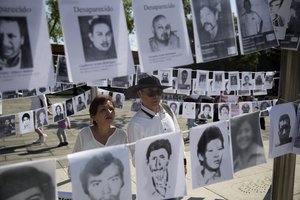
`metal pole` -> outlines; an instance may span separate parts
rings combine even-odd
[[[279,90],[279,101],[284,102],[293,102],[299,99],[300,97],[300,50],[296,51],[282,50],[281,53],[280,79]],[[274,159],[273,164],[273,169],[272,192],[272,200],[293,200],[294,182],[295,172],[296,154],[287,154]]]

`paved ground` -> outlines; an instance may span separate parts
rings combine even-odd
[[[54,122],[46,128],[45,132],[48,136],[46,143],[42,145],[30,145],[37,137],[37,133],[31,133],[0,139],[0,165],[4,165],[21,162],[53,157],[57,158],[57,180],[58,190],[70,192],[72,190],[69,178],[68,178],[66,169],[68,162],[67,163],[66,155],[71,153],[77,134],[82,127],[89,125],[89,120],[88,110],[70,117],[72,129],[67,130],[69,141],[69,145],[64,147],[57,148],[58,142],[56,134],[57,127]],[[268,191],[272,181],[273,159],[268,159],[267,163],[238,172],[234,175],[234,179],[220,183],[197,189],[191,189],[191,178],[190,169],[186,177],[187,185],[187,196],[182,199],[187,200],[218,199],[240,200],[252,200],[268,199]],[[8,114],[16,114],[23,111],[29,110],[30,106],[29,99],[25,98],[14,100],[7,100],[3,101],[3,115]],[[124,109],[117,111],[116,122],[116,126],[120,127],[126,130],[127,124],[134,112],[129,111],[130,102],[126,102]],[[300,199],[300,159],[297,155],[296,166],[296,171],[294,189],[294,199]],[[268,122],[266,122],[267,128],[263,133],[264,145],[267,156],[268,148]],[[132,166],[132,193],[136,195],[136,186],[134,169]],[[64,101],[67,97],[62,98],[50,97],[52,103]],[[182,130],[186,130],[185,119],[178,119]],[[189,163],[190,154],[188,142],[185,146],[186,155]]]

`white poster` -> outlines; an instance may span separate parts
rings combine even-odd
[[[56,103],[51,105],[52,109],[53,117],[53,121],[56,122],[64,120],[65,118],[64,102],[62,103]]]
[[[225,89],[224,74],[224,72],[222,71],[213,71],[213,81],[214,79],[213,86],[213,90],[216,91],[224,91]]]
[[[233,72],[228,72],[229,85],[228,89],[231,90],[239,90],[240,88],[240,81],[239,74],[241,74],[237,71],[231,71]]]
[[[271,17],[274,30],[275,31],[276,37],[278,40],[282,40],[285,38],[286,32],[291,15],[290,10],[290,8],[292,0],[268,0]]]
[[[197,74],[196,77],[197,75],[196,81],[197,79],[196,86],[196,90],[199,91],[207,91],[208,85],[209,72],[207,71],[201,70],[197,70]]]
[[[266,163],[266,160],[263,145],[260,126],[259,123],[259,111],[254,113],[241,115],[230,119],[231,140],[232,146],[233,162],[234,168],[234,172],[236,172],[259,164]]]
[[[1,192],[1,199],[25,199],[23,200],[39,199],[52,200],[57,199],[56,180],[56,164],[55,159],[44,159],[42,160],[25,162],[14,164],[2,166],[0,168]]]
[[[300,1],[298,0],[292,0],[288,11],[287,12],[290,18],[287,18],[287,26],[285,37],[284,39],[279,41],[280,42],[280,46],[282,49],[297,50],[299,46],[300,40],[300,25],[299,27],[300,21]],[[288,2],[288,0],[283,1],[286,2]]]
[[[192,82],[191,84],[192,76],[192,71],[191,69],[183,68],[179,68],[177,74],[177,93],[181,94],[185,94],[185,93],[189,94],[191,89],[192,89]]]
[[[272,22],[268,5],[268,1],[264,0],[236,0],[238,19],[239,36],[241,53],[243,54],[247,54],[258,51],[273,47],[278,46],[278,44],[272,24]]]
[[[186,65],[193,63],[192,55],[190,45],[186,24],[183,6],[181,0],[132,0],[135,26],[139,51],[139,56],[141,71],[144,72],[151,72],[157,69]]]
[[[128,148],[124,145],[115,145],[117,146],[101,148],[70,154],[67,156],[70,164],[72,187],[72,198],[75,200],[106,199],[132,200],[131,191],[131,184],[129,158],[129,153]]]
[[[192,188],[194,189],[199,187],[204,186],[223,181],[228,180],[233,178],[233,170],[232,161],[231,148],[229,140],[229,132],[227,126],[227,122],[222,122],[212,123],[194,127],[190,129],[190,140],[191,162]]]
[[[54,85],[54,73],[52,60],[52,56],[49,39],[48,28],[46,18],[44,1],[29,0],[25,1],[21,0],[11,0],[9,1],[1,0],[0,27],[0,35],[5,38],[0,40],[0,91],[25,89],[51,85]]]
[[[16,122],[15,115],[7,115],[5,116],[1,116],[0,119],[0,138],[12,136],[15,136],[16,134]]]
[[[205,62],[223,58],[231,56],[234,56],[238,54],[236,43],[234,27],[232,13],[229,0],[215,1],[207,1],[191,0],[194,32],[196,56],[197,62]]]
[[[68,77],[68,73],[66,57],[62,55],[58,55],[57,59],[56,76],[56,82],[70,82]]]
[[[132,56],[129,45],[128,34],[122,1],[120,0],[104,0],[100,1],[96,0],[59,0],[59,9],[62,25],[65,44],[65,48],[67,59],[67,66],[71,76],[70,81],[77,83],[84,81],[89,81],[98,80],[102,78],[109,78],[126,75],[134,73],[134,69]]]
[[[196,103],[192,102],[183,102],[182,113],[182,117],[188,119],[195,119],[196,113]]]
[[[31,132],[34,132],[35,129],[34,124],[34,118],[33,111],[25,111],[27,112],[22,112],[18,114],[19,116],[19,123],[20,133],[23,134]]]
[[[137,141],[135,148],[136,150],[135,158],[137,189],[137,199],[141,200],[145,199],[158,200],[184,196],[186,193],[186,186],[183,162],[184,145],[183,144],[182,135],[179,131],[178,133],[168,133],[150,137]]]
[[[170,86],[171,88],[172,84],[173,70],[174,69],[161,69],[163,70],[158,70],[158,78],[160,81],[161,85],[166,86]]]
[[[115,108],[117,108],[122,109],[124,105],[125,97],[125,95],[123,93],[113,92],[112,99],[113,100],[115,104]]]
[[[270,112],[270,116],[269,149],[269,157],[273,158],[290,153],[292,153],[293,147],[293,143],[294,139],[296,135],[296,116],[295,109],[293,103],[286,103],[284,104],[279,104],[271,108]]]
[[[48,111],[47,107],[43,107],[43,108],[36,109],[34,113],[35,113],[35,126],[36,128],[40,128],[48,125],[49,124],[48,115]]]

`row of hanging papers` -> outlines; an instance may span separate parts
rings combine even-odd
[[[129,147],[135,146],[135,164],[136,184],[136,193],[137,199],[159,199],[181,197],[186,196],[186,182],[184,168],[184,146],[181,132],[157,135],[139,140],[135,143],[119,145],[84,151],[67,155],[69,163],[72,188],[71,199],[78,200],[97,197],[101,198],[106,195],[122,199],[132,199]],[[187,169],[191,171],[192,189],[198,188],[228,180],[233,179],[234,173],[266,162],[261,131],[259,127],[259,112],[254,112],[233,117],[226,121],[220,121],[190,128],[190,161]],[[44,159],[7,165],[0,167],[0,197],[13,197],[25,188],[36,187],[44,187],[47,189],[41,189],[39,195],[48,197],[45,199],[56,199],[57,193],[55,173],[56,167],[55,159]],[[300,142],[300,104],[296,107],[294,103],[284,103],[272,107],[270,111],[269,150],[268,158],[273,158],[290,153],[299,154]],[[153,157],[161,155],[159,161]],[[8,187],[17,183],[18,187]],[[152,148],[158,144],[160,148]],[[66,159],[62,157],[57,160]]]
[[[196,63],[206,62],[238,55],[236,36],[238,35],[241,55],[276,47],[297,51],[299,43],[299,30],[300,2],[296,0],[285,0],[275,12],[273,8],[273,1],[249,0],[236,0],[238,28],[238,32],[234,31],[234,26],[231,6],[229,0],[190,0],[191,15],[185,17],[182,0],[167,0],[162,2],[145,0],[133,0],[132,7],[141,72],[150,72],[160,69],[189,65],[194,63],[186,23],[186,17],[191,18],[193,23]],[[63,35],[64,47],[66,55],[67,70],[69,74],[69,81],[75,84],[109,78],[125,76],[133,74],[135,69],[129,42],[123,4],[121,0],[112,1],[106,0],[101,1],[95,0],[80,1],[70,0],[59,0],[58,5]],[[0,52],[0,91],[20,90],[55,85],[54,69],[48,31],[44,1],[37,2],[33,0],[24,1],[20,0],[2,1],[0,8],[1,30],[5,30],[5,34],[16,34],[15,42],[18,44],[13,51],[8,51],[8,44],[3,46],[7,51]],[[96,36],[98,32],[105,33],[105,39]]]

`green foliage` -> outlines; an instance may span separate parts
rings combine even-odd
[[[54,43],[62,43],[62,30],[60,20],[57,0],[46,0],[46,11],[48,24],[50,39]]]

